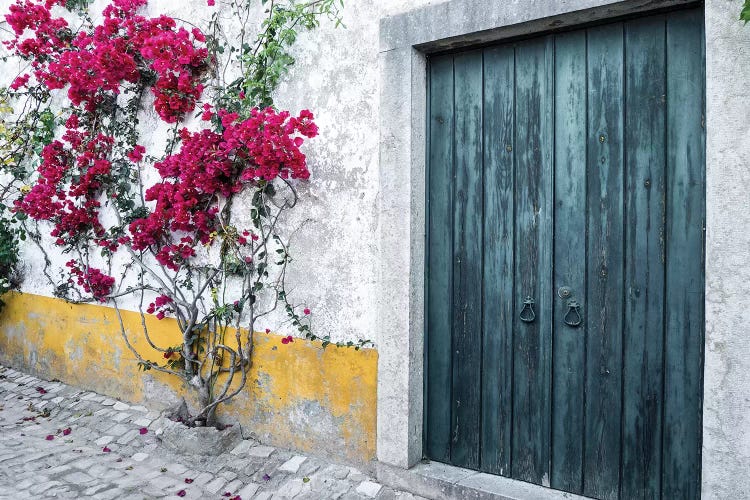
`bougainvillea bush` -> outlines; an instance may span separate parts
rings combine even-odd
[[[232,9],[244,23],[237,33],[227,34],[216,12],[204,29],[166,16],[146,16],[147,0],[111,0],[101,12],[91,12],[87,0],[13,0],[4,19],[14,35],[4,43],[13,56],[24,61],[26,69],[11,82],[5,94],[19,105],[0,142],[6,179],[17,186],[15,199],[5,205],[45,252],[58,251],[68,256],[62,280],[55,280],[56,294],[70,300],[109,303],[117,310],[123,338],[143,370],[156,370],[181,377],[197,391],[198,407],[187,423],[213,425],[216,407],[239,393],[245,386],[252,357],[253,333],[273,310],[284,308],[290,324],[303,336],[316,340],[310,329],[310,310],[290,303],[284,286],[289,248],[279,228],[280,217],[297,203],[296,185],[311,176],[303,147],[318,131],[310,110],[292,113],[274,108],[271,93],[293,60],[288,51],[299,28],[314,29],[322,16],[337,20],[340,3],[328,0],[307,3],[262,1],[266,8],[260,31],[252,37],[246,27],[256,7],[253,0],[236,0],[222,4],[207,0],[205,9]],[[180,335],[175,345],[157,345],[146,327],[145,314],[175,318]],[[150,113],[171,127],[163,148],[149,149],[139,120]],[[118,300],[135,295],[143,319],[141,332],[127,332],[124,326]],[[50,279],[59,274],[44,268]],[[45,248],[49,237],[56,249]],[[146,342],[133,342],[135,334]],[[148,352],[136,347],[148,344]]]

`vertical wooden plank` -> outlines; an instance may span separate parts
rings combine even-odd
[[[553,132],[553,38],[547,37],[519,43],[516,49],[516,179],[515,281],[513,414],[512,477],[549,486],[550,426],[550,381],[552,298],[552,272]],[[535,321],[528,323],[520,320],[525,296],[534,298]]]
[[[623,365],[622,478],[621,498],[660,498],[662,386],[664,291],[665,151],[665,18],[657,16],[625,23],[625,143],[626,147],[625,186],[627,212],[625,242],[625,325]]]
[[[588,211],[587,300],[582,305],[587,326],[586,399],[585,424],[584,495],[605,499],[617,498],[619,493],[623,312],[623,41],[622,23],[588,29],[587,37],[588,87]]]
[[[451,375],[452,273],[453,250],[452,241],[454,156],[453,147],[453,135],[454,125],[453,56],[444,56],[432,59],[430,63],[428,183],[428,233],[429,237],[427,265],[427,352],[425,409],[426,419],[425,455],[433,460],[450,462]]]
[[[662,498],[700,498],[704,303],[704,271],[703,232],[705,213],[704,57],[702,9],[672,13],[667,20],[667,221],[666,246],[667,263],[666,274],[666,335],[665,350],[664,424]]]
[[[455,106],[455,159],[456,173],[453,250],[454,254],[453,271],[453,388],[451,442],[451,464],[469,468],[479,468],[481,381],[482,312],[481,308],[482,250],[482,174],[482,110],[483,76],[481,51],[474,51],[454,56]]]
[[[586,104],[586,35],[583,30],[556,36],[555,51],[555,222],[554,292],[565,286],[572,294],[568,297],[554,296],[553,346],[552,431],[551,487],[578,493],[582,491],[584,408],[585,322],[576,328],[564,324],[569,300],[584,301],[586,294],[585,282],[586,266],[586,127],[587,123]],[[575,314],[571,314],[570,320],[575,320]]]
[[[483,287],[482,413],[481,470],[495,474],[508,475],[510,471],[513,333],[513,224],[514,211],[513,200],[513,180],[514,98],[515,76],[513,47],[505,45],[484,51],[484,205],[484,222],[483,245],[484,250]]]

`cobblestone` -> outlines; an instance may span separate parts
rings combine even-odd
[[[191,499],[222,499],[227,492],[244,500],[264,500],[292,498],[299,500],[335,499],[379,499],[424,500],[383,486],[362,471],[344,464],[338,464],[245,440],[230,452],[214,457],[179,455],[170,450],[157,439],[153,427],[159,415],[143,406],[135,406],[101,395],[56,382],[48,382],[0,365],[0,500],[59,498],[110,500],[149,500],[158,498]],[[48,392],[41,395],[37,388],[41,387]]]
[[[284,463],[279,467],[279,470],[288,472],[293,473],[298,473],[299,469],[303,462],[307,460],[307,457],[298,455],[293,457]]]
[[[382,488],[382,485],[369,481],[364,481],[356,488],[356,492],[371,498],[375,498]]]

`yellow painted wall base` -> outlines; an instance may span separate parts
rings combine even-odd
[[[371,349],[359,350],[331,347],[323,350],[318,342],[298,340],[282,345],[280,335],[256,334],[252,366],[245,391],[224,407],[220,414],[237,420],[248,431],[266,443],[360,463],[372,460],[375,455],[377,351]],[[68,383],[127,401],[165,407],[178,400],[180,396],[190,397],[190,392],[177,377],[150,371],[139,371],[134,356],[124,343],[115,310],[97,305],[73,305],[58,299],[28,294],[11,293],[3,297],[7,304],[0,316],[0,361],[49,379],[56,378]],[[179,336],[174,320],[146,317],[149,331],[155,343],[164,347],[178,343]],[[157,361],[159,353],[144,349],[140,314],[123,311],[123,319],[134,347],[148,359]]]

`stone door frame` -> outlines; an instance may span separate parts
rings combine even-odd
[[[377,305],[379,344],[377,419],[377,457],[380,462],[407,469],[422,459],[425,230],[425,198],[427,57],[433,53],[473,46],[667,8],[696,4],[688,0],[450,0],[381,19],[379,58],[380,92],[380,188],[379,207],[380,297]],[[750,167],[750,146],[743,123],[750,112],[743,90],[750,71],[750,30],[737,20],[741,3],[728,0],[705,1],[706,81],[706,302],[702,488],[705,497],[750,490],[746,469],[750,467],[750,402],[750,339],[750,293]]]

